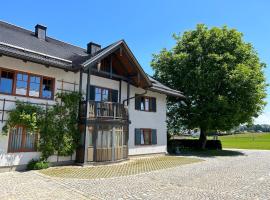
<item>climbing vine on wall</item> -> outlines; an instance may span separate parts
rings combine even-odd
[[[18,101],[16,103],[16,107],[9,112],[9,116],[7,120],[5,125],[3,126],[2,131],[5,134],[7,134],[11,129],[16,127],[18,125],[24,126],[26,128],[31,132],[37,132],[39,128],[39,120],[42,115],[42,108],[39,106],[38,106],[31,104]]]
[[[26,103],[20,102],[16,102],[16,108],[10,111],[9,116],[5,125],[2,130],[6,135],[10,130],[18,125],[22,125],[32,132],[39,132],[39,139],[38,148],[42,155],[42,159],[45,160],[50,156],[56,154],[59,156],[65,156],[72,155],[78,145],[80,132],[79,131],[78,122],[78,118],[79,104],[81,99],[81,95],[77,92],[71,92],[69,93],[60,93],[56,95],[56,104],[52,106],[48,107],[49,106],[43,107]]]
[[[81,95],[77,92],[72,92],[70,93],[60,93],[56,95],[56,103],[53,107],[46,110],[40,126],[40,137],[39,148],[42,153],[42,158],[46,159],[51,155],[56,154],[59,156],[65,156],[72,155],[78,144],[80,134],[78,124],[78,116],[79,104],[81,99]]]

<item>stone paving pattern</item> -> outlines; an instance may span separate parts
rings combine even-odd
[[[54,177],[69,178],[93,179],[100,178],[106,178],[133,175],[157,170],[170,168],[175,167],[186,164],[202,161],[202,159],[171,156],[166,156],[162,156],[142,157],[140,158],[132,159],[126,162],[114,164],[106,165],[95,166],[81,167],[73,167],[75,166],[67,167],[50,168],[45,170],[41,170],[40,173]]]
[[[245,155],[234,156],[204,157],[205,162],[198,162],[181,166],[135,175],[110,178],[92,179],[58,178],[45,176],[37,172],[27,172],[23,173],[17,172],[0,173],[0,199],[83,199],[185,199],[192,200],[217,199],[228,200],[232,199],[247,200],[256,200],[254,199],[266,200],[270,200],[270,151],[248,150],[240,150]]]

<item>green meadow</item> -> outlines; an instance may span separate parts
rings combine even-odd
[[[221,140],[223,148],[230,148],[249,149],[255,149],[270,150],[270,133],[245,133],[241,134],[237,134],[226,136],[218,136],[219,140]]]

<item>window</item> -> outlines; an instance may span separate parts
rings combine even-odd
[[[93,126],[88,126],[88,147],[92,147],[93,145]]]
[[[31,73],[19,72],[10,70],[2,69],[0,67],[0,93],[17,95],[24,96],[34,97],[38,98],[53,99],[54,82],[53,78],[44,77],[37,75],[29,74]]]
[[[36,151],[37,141],[38,137],[37,133],[32,133],[22,126],[17,126],[17,127],[11,130],[10,132],[9,141],[9,145],[8,152],[29,152]]]
[[[152,112],[156,112],[156,98],[152,97],[142,96],[137,96],[139,97],[135,97],[135,108],[136,110]]]
[[[135,145],[152,145],[157,144],[157,138],[156,129],[135,129]]]
[[[53,79],[49,78],[47,78],[43,77],[42,92],[42,98],[51,99],[53,98]]]
[[[93,100],[97,101],[101,101],[102,99],[102,91],[101,93],[102,89],[97,87],[95,89],[95,99]]]
[[[22,95],[26,96],[27,92],[28,79],[28,75],[24,73],[17,73],[16,84],[16,94],[21,95]]]
[[[98,133],[97,138],[97,148],[112,148],[112,127],[108,126],[107,126],[103,125],[105,126],[100,126],[96,127],[98,128],[97,135]]]
[[[118,90],[108,89],[110,88],[104,88],[96,86],[91,85],[90,88],[90,100],[94,101],[113,102],[118,102]]]
[[[116,126],[115,129],[115,137],[114,142],[115,142],[114,146],[117,147],[122,147],[123,145],[123,138],[124,140],[123,135],[124,135],[123,128],[122,126]]]
[[[103,88],[95,87],[95,101],[102,101],[106,102],[109,101],[109,89]]]
[[[1,76],[0,77],[0,92],[3,93],[11,94],[13,90],[14,73],[14,72],[3,70],[0,69]]]
[[[104,89],[103,87],[102,92],[102,101],[106,101],[104,102],[109,101],[109,90],[108,89]]]
[[[40,95],[40,84],[41,78],[38,76],[31,75],[30,78],[29,94],[29,96],[35,97],[39,97]]]

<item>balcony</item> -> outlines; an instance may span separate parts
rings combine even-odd
[[[123,104],[112,102],[103,102],[93,101],[89,101],[88,106],[87,120],[128,120],[128,111]],[[81,111],[80,109],[81,115],[81,119],[84,119],[85,117],[86,102],[85,101],[81,103]]]

